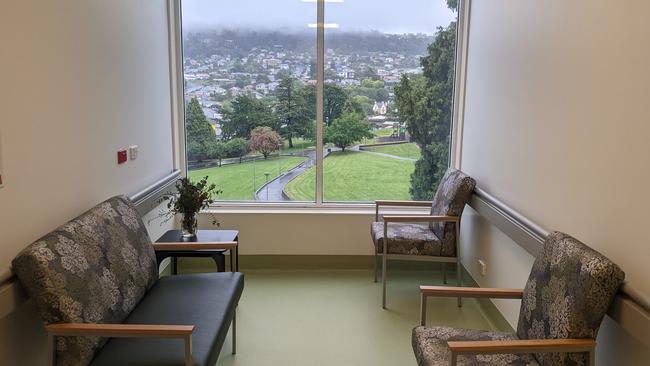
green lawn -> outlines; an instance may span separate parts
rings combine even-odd
[[[210,182],[214,183],[224,192],[215,199],[219,200],[254,200],[254,191],[264,184],[266,180],[265,173],[271,173],[268,180],[272,179],[303,162],[307,158],[299,157],[284,157],[272,157],[265,161],[261,160],[239,164],[233,164],[190,171],[189,174],[190,179],[195,180],[208,176]],[[255,187],[253,187],[253,172],[255,172]]]
[[[316,142],[311,140],[300,138],[293,138],[293,148],[289,148],[288,140],[283,140],[282,153],[289,152],[304,150],[309,149],[315,149]]]
[[[411,158],[416,160],[420,158],[421,151],[419,147],[414,143],[405,143],[401,144],[396,144],[365,148],[365,150],[383,153],[402,157]]]
[[[362,144],[374,144],[379,143],[378,138],[380,137],[384,137],[391,136],[393,132],[393,128],[385,128],[381,129],[373,130],[373,135],[374,133],[375,137],[370,139],[363,139]]]
[[[346,153],[336,152],[329,155],[324,161],[324,201],[373,201],[377,199],[392,199],[405,200],[410,199],[409,189],[410,185],[410,176],[414,169],[414,162],[400,160],[368,153],[351,151]],[[311,168],[288,183],[284,190],[294,200],[314,201],[315,169]]]

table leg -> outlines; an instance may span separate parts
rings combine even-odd
[[[177,257],[173,256],[171,258],[172,271],[172,275],[176,275],[178,273],[177,262]]]
[[[225,272],[225,256],[221,253],[216,253],[211,256],[215,262],[216,266],[217,266],[218,272]]]

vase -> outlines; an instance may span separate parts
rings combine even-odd
[[[184,214],[182,218],[181,224],[182,230],[182,237],[185,239],[191,239],[196,237],[197,226],[197,222],[196,213],[190,214]]]

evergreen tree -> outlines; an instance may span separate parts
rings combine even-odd
[[[196,160],[200,161],[208,157],[212,148],[212,146],[216,140],[216,135],[209,122],[205,116],[197,99],[194,98],[190,100],[187,106],[185,126],[186,130],[188,160]]]
[[[401,120],[405,122],[412,140],[418,144],[422,151],[421,158],[416,162],[414,171],[411,177],[411,183],[410,192],[413,199],[420,200],[427,200],[432,198],[448,165],[449,157],[449,143],[452,114],[456,35],[456,23],[452,22],[448,27],[438,29],[435,39],[428,47],[428,55],[420,59],[423,70],[422,76],[402,77],[399,85],[395,89],[397,109]],[[447,0],[448,6],[455,10],[456,0]]]
[[[282,136],[288,140],[289,148],[293,148],[293,138],[298,137],[305,137],[310,134],[311,126],[311,120],[307,103],[303,94],[298,91],[297,84],[294,78],[286,78],[281,80],[276,91],[277,102],[276,107],[276,114],[281,127],[280,129]]]
[[[326,83],[323,87],[324,98],[323,105],[323,113],[324,121],[327,126],[331,125],[334,120],[340,117],[343,112],[344,106],[349,97],[347,92],[336,84]],[[310,115],[312,119],[316,118],[316,85],[309,85],[305,90],[305,98],[307,101]]]
[[[222,127],[222,133],[225,138],[232,138],[236,137],[248,139],[252,130],[256,127],[261,126],[267,126],[277,130],[277,121],[270,107],[262,101],[250,96],[239,96],[233,100],[229,108],[224,110],[224,117]]]

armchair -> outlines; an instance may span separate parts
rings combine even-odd
[[[555,231],[546,238],[542,251],[536,260],[524,289],[462,288],[431,286],[421,286],[421,325],[413,329],[412,344],[419,366],[458,365],[490,365],[505,366],[524,365],[529,366],[594,365],[595,338],[602,320],[624,278],[624,272],[615,264],[569,235]],[[431,296],[518,299],[522,300],[517,333],[507,333],[445,327],[426,327],[426,299]]]
[[[377,283],[377,257],[382,256],[382,307],[386,309],[386,294],[387,260],[410,260],[436,262],[443,262],[443,280],[446,284],[446,263],[457,263],[457,285],[461,286],[461,276],[459,238],[460,232],[460,219],[465,205],[469,200],[476,184],[474,180],[457,169],[450,168],[445,174],[432,201],[398,201],[382,200],[376,201],[376,217],[371,226],[371,234],[374,246],[374,279]],[[431,207],[430,215],[402,216],[386,216],[380,217],[380,210],[382,206],[421,207]],[[461,307],[461,298],[457,302]]]

